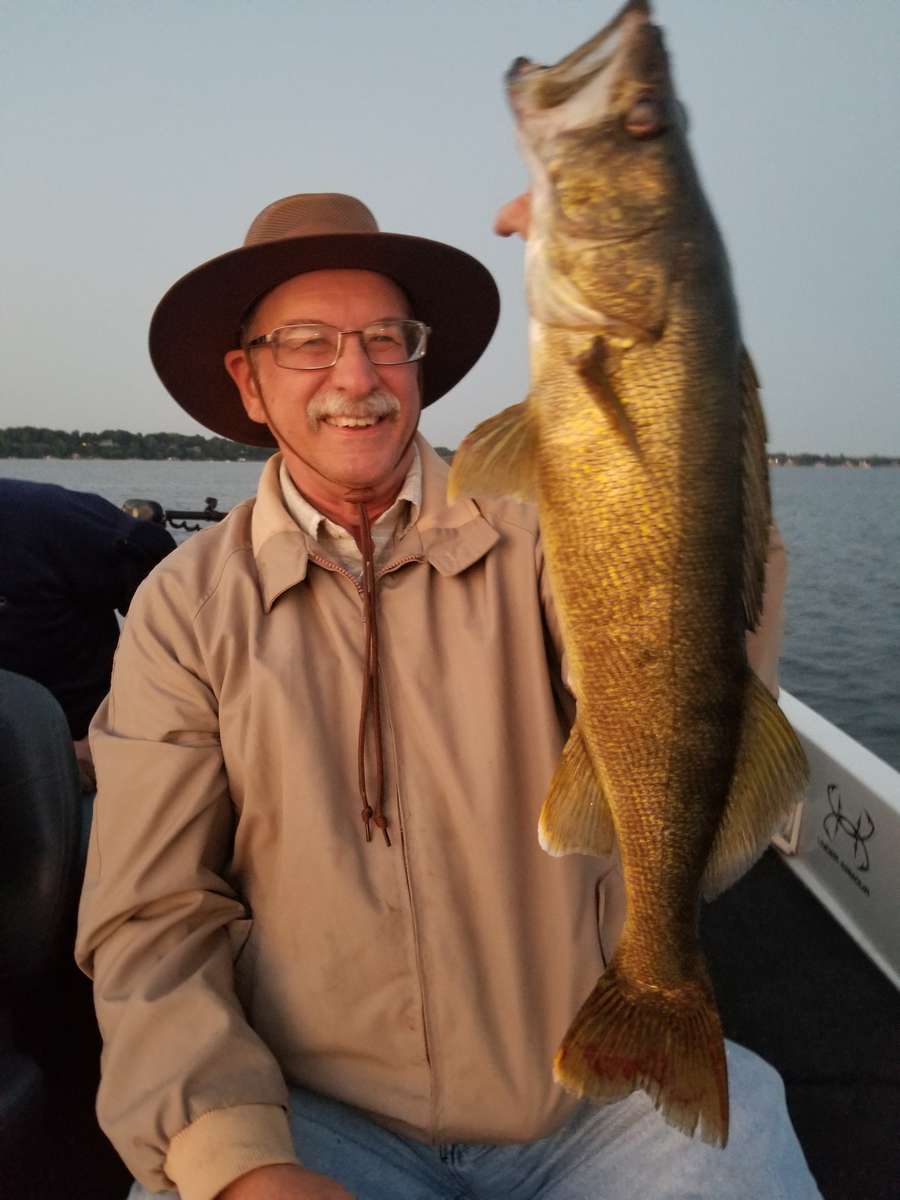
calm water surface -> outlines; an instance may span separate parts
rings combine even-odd
[[[776,468],[773,472],[774,509],[789,549],[788,621],[782,670],[783,686],[900,770],[900,469]],[[223,510],[254,493],[263,463],[25,460],[0,460],[0,475],[57,483],[76,489],[96,492],[117,504],[134,497],[157,499],[167,508],[203,509],[206,496],[215,496]]]
[[[788,547],[790,567],[782,680],[784,687],[900,770],[900,468],[854,469],[808,467],[776,469],[773,473],[774,509]]]

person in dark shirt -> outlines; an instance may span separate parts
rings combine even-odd
[[[93,774],[85,735],[94,712],[109,689],[113,657],[120,634],[116,611],[124,615],[140,582],[176,545],[162,525],[159,506],[148,510],[148,521],[130,516],[102,497],[54,485],[0,478],[0,667],[40,682],[55,696],[66,716],[84,782],[90,782]]]

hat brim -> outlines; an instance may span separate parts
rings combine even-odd
[[[268,291],[296,275],[323,269],[371,270],[391,278],[408,295],[413,315],[432,328],[423,374],[423,407],[432,403],[456,385],[474,365],[490,341],[499,316],[499,294],[491,273],[475,258],[449,245],[408,235],[385,233],[346,233],[287,238],[239,248],[207,262],[181,278],[167,292],[155,310],[150,327],[149,346],[152,362],[163,384],[182,408],[207,428],[224,437],[252,445],[273,446],[277,443],[267,427],[251,420],[245,413],[237,388],[224,367],[224,354],[240,345],[240,320],[251,304]]]

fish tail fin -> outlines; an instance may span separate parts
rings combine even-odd
[[[729,1117],[727,1070],[722,1029],[704,969],[702,982],[690,985],[686,1003],[683,993],[675,1003],[658,992],[639,992],[628,984],[614,959],[576,1016],[553,1061],[555,1079],[573,1093],[603,1103],[620,1100],[639,1089],[645,1091],[666,1121],[690,1137],[698,1132],[705,1142],[723,1147],[727,1144]]]
[[[600,856],[611,852],[614,839],[614,827],[611,812],[576,722],[565,746],[540,814],[538,834],[541,847],[552,856],[580,853]]]
[[[808,779],[808,763],[800,742],[776,701],[752,670],[748,675],[745,710],[738,745],[731,789],[719,823],[702,883],[703,894],[708,900],[734,883],[762,855],[779,823],[803,796]]]

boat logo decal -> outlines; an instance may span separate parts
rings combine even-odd
[[[859,871],[867,872],[870,868],[869,852],[866,844],[875,831],[875,825],[867,810],[861,809],[859,816],[854,824],[843,810],[840,790],[836,784],[828,784],[827,789],[827,797],[830,810],[823,819],[823,827],[830,840],[834,841],[840,832],[852,839],[854,863]]]

